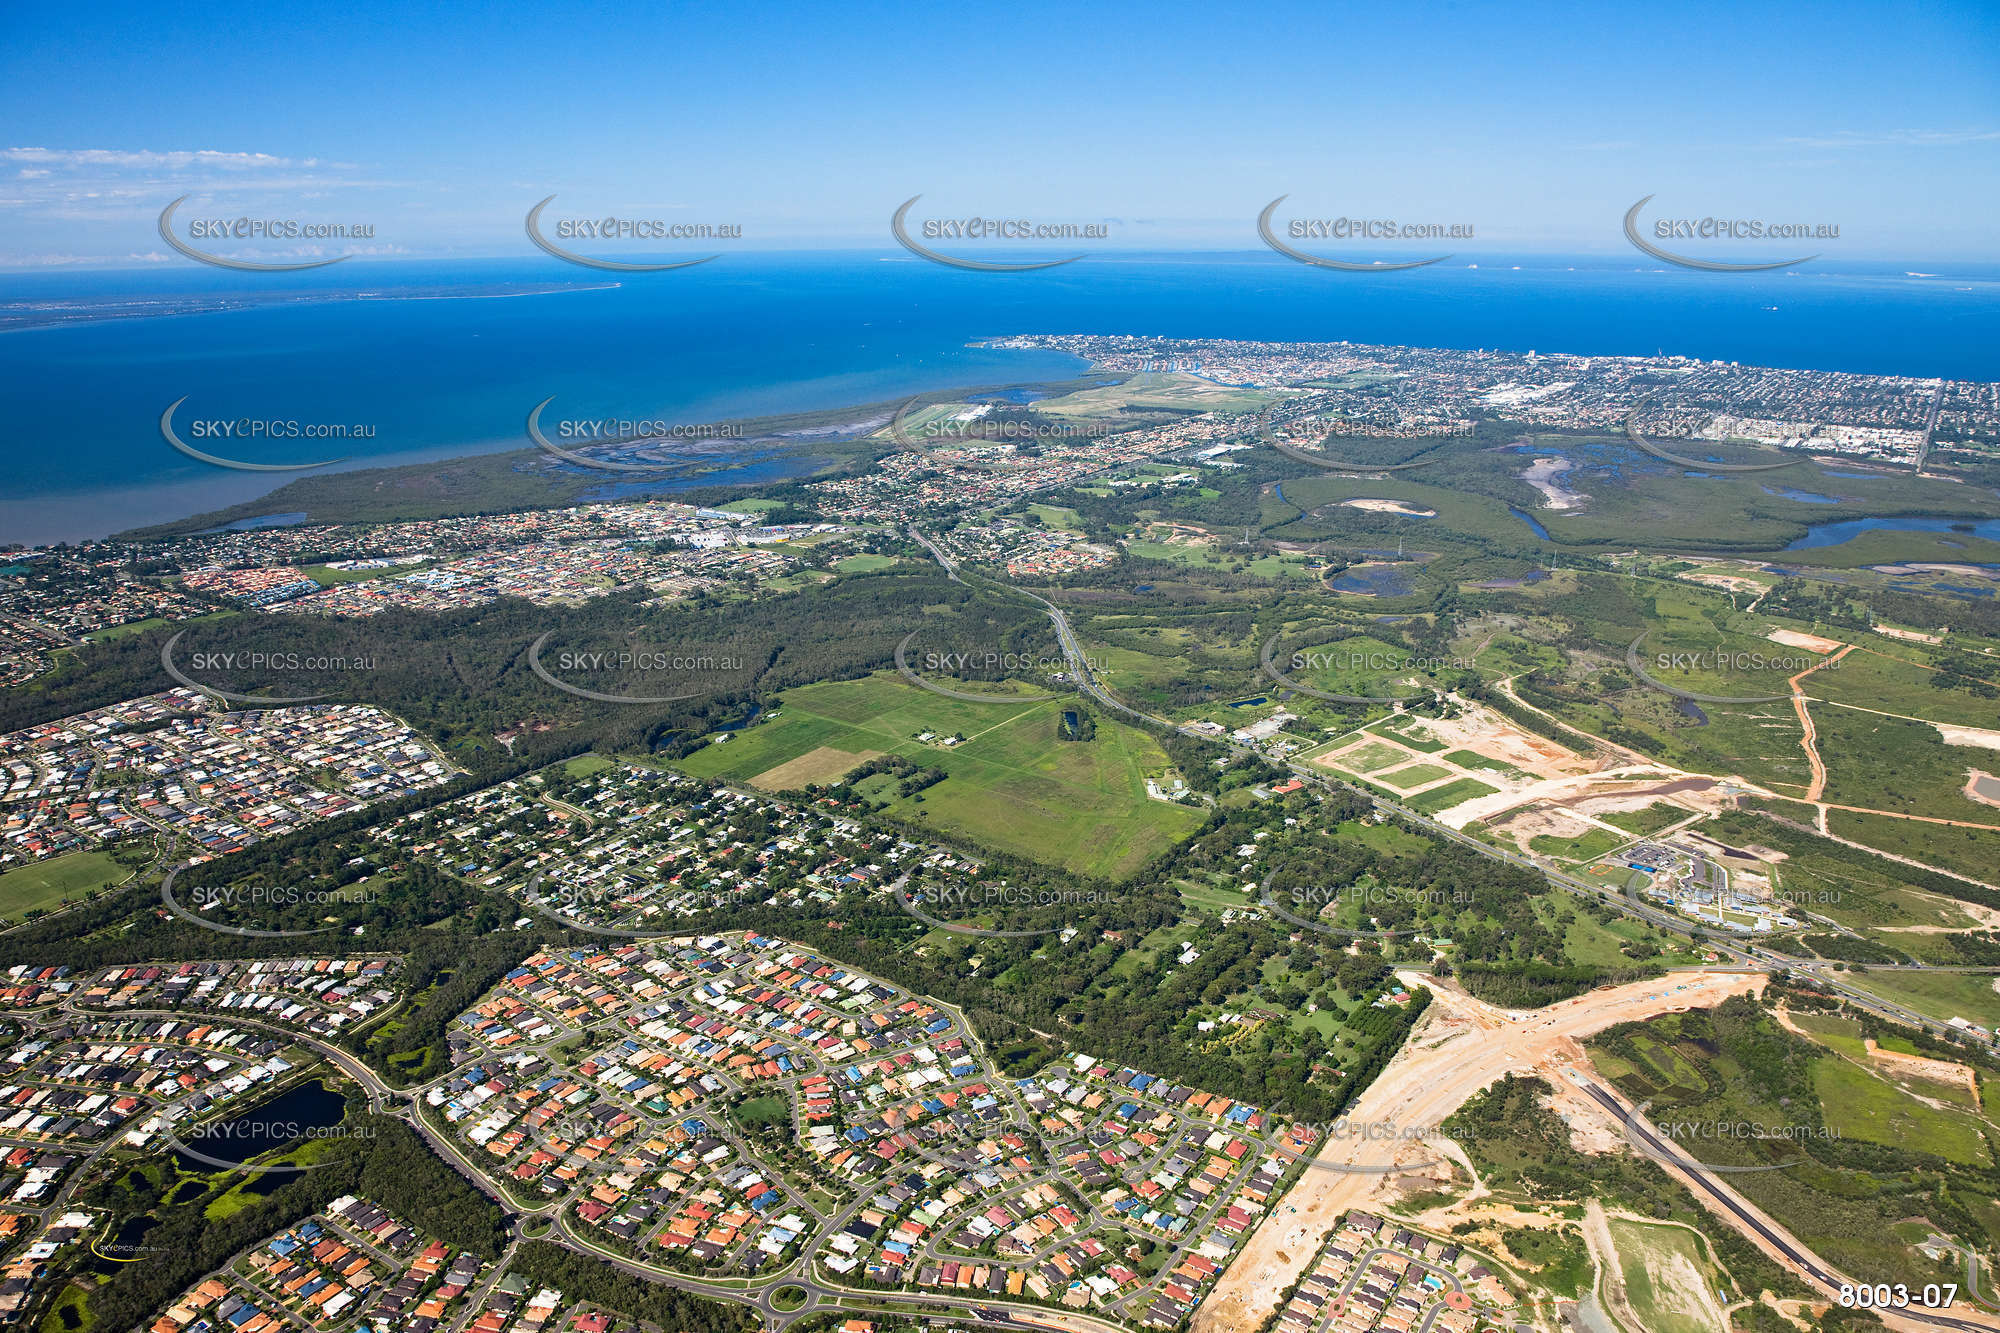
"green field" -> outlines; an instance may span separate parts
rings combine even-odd
[[[1844,1138],[1925,1152],[1966,1166],[1990,1164],[1978,1119],[1930,1107],[1890,1083],[1837,1056],[1826,1056],[1813,1065],[1813,1082],[1829,1129]]]
[[[1154,740],[1137,729],[1100,717],[1092,741],[1075,743],[1055,739],[1066,700],[985,704],[940,697],[885,673],[860,680],[814,684],[784,693],[780,718],[747,728],[726,744],[706,746],[677,763],[694,776],[747,784],[760,775],[818,749],[897,754],[946,771],[947,780],[884,806],[886,813],[1021,856],[1093,875],[1115,878],[1128,874],[1161,850],[1187,836],[1203,821],[1197,810],[1147,798],[1143,781],[1167,772],[1170,764]],[[966,735],[965,743],[948,750],[913,739],[924,732]]]
[[[1053,530],[1084,531],[1083,520],[1075,509],[1040,503],[1027,505],[1027,511],[1039,518],[1045,527]]]
[[[1435,754],[1445,751],[1448,747],[1442,742],[1431,738],[1406,718],[1398,717],[1373,725],[1370,730],[1389,737],[1413,749],[1429,754]]]
[[[1495,793],[1498,789],[1472,778],[1463,778],[1408,799],[1405,804],[1421,813],[1432,814],[1463,802]]]
[[[1711,1295],[1719,1284],[1700,1237],[1682,1226],[1647,1224],[1614,1217],[1607,1222],[1616,1249],[1627,1300],[1646,1333],[1725,1333],[1729,1322]]]
[[[15,869],[0,875],[0,914],[16,921],[32,910],[57,908],[65,896],[77,896],[124,880],[132,871],[119,864],[109,854],[93,851],[80,851]]]
[[[834,567],[838,572],[848,575],[870,573],[893,567],[903,562],[898,557],[881,554],[858,554],[843,558],[835,563]]]
[[[1448,776],[1452,771],[1436,764],[1416,763],[1390,772],[1375,774],[1375,780],[1400,790],[1406,791]]]
[[[1606,830],[1593,828],[1575,838],[1565,838],[1553,835],[1539,835],[1530,839],[1529,846],[1533,852],[1554,858],[1580,861],[1585,860],[1595,861],[1629,840],[1623,835]]]
[[[1637,835],[1648,835],[1688,817],[1692,812],[1666,802],[1656,802],[1638,810],[1606,813],[1596,816],[1603,821]]]
[[[1993,977],[1987,975],[1934,972],[1859,971],[1845,974],[1843,978],[1869,992],[1901,1004],[1917,1012],[1942,1022],[1960,1016],[1991,1031],[2000,1026],[2000,995],[1993,990]]]
[[[154,617],[96,631],[84,636],[88,642],[95,644],[112,642],[144,633],[168,624],[168,620]],[[224,610],[174,622],[181,625],[194,625],[232,618],[243,613],[233,610]]]
[[[1525,780],[1529,775],[1514,766],[1503,761],[1471,750],[1461,749],[1445,753],[1442,759],[1463,769],[1492,772],[1504,776]]]
[[[1408,761],[1411,757],[1407,751],[1379,742],[1370,742],[1331,761],[1341,767],[1359,773],[1370,773]]]

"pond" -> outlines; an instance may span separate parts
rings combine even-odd
[[[1517,507],[1509,506],[1509,512],[1528,526],[1540,540],[1546,541],[1551,540],[1550,535],[1547,530],[1536,518]]]
[[[209,1157],[234,1164],[245,1163],[306,1136],[320,1136],[341,1123],[345,1115],[345,1099],[320,1080],[311,1080],[296,1086],[229,1119],[181,1136],[184,1143]],[[186,1170],[198,1173],[215,1170],[213,1165],[180,1153],[176,1156]],[[277,1173],[281,1181],[289,1173]]]
[[[2000,540],[2000,519],[1975,520],[1934,517],[1889,517],[1868,516],[1812,524],[1805,535],[1789,544],[1785,550],[1811,549],[1841,544],[1870,531],[1944,532],[1968,530],[1974,535],[1992,540]]]
[[[93,1243],[88,1267],[91,1272],[106,1277],[112,1276],[127,1263],[143,1261],[152,1250],[144,1244],[144,1238],[159,1222],[150,1213],[127,1218],[113,1236]],[[66,1321],[65,1327],[77,1326]]]
[[[1405,569],[1394,565],[1370,565],[1352,568],[1328,585],[1337,591],[1362,595],[1395,597],[1409,595],[1417,590]]]
[[[1760,489],[1767,495],[1779,496],[1798,502],[1819,505],[1836,505],[1843,502],[1840,498],[1789,487],[1773,487],[1766,485],[1760,485]]]

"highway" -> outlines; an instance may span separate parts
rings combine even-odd
[[[1584,881],[1529,857],[1469,836],[1413,809],[1337,779],[1304,763],[1284,760],[1284,766],[1302,782],[1327,790],[1342,790],[1362,795],[1378,810],[1489,857],[1544,876],[1549,882],[1577,895],[1595,900],[1669,933],[1705,943],[1740,966],[1772,971],[1794,970],[1807,975],[1864,1011],[1948,1037],[1961,1035],[1949,1025],[1863,991],[1832,975],[1830,967],[1815,959],[1800,959],[1747,941],[1735,933],[1701,927],[1676,914],[1648,906],[1617,891]],[[1027,589],[996,582],[998,588],[1027,597],[1044,608],[1053,625],[1071,677],[1079,690],[1106,708],[1146,726],[1212,741],[1177,723],[1134,709],[1115,697],[1094,675],[1080,642],[1065,613],[1053,601]],[[912,525],[908,535],[933,556],[953,581],[972,587],[930,536]],[[1855,965],[1861,970],[1996,972],[1998,968],[1950,968],[1913,964]],[[1267,758],[1250,745],[1225,740],[1221,743],[1238,754]]]
[[[1691,1181],[1745,1229],[1754,1233],[1835,1297],[1846,1283],[1782,1229],[1774,1228],[1708,1171],[1692,1169],[1684,1155],[1674,1152],[1635,1115],[1605,1089],[1586,1080],[1578,1080],[1580,1088],[1607,1111],[1658,1160],[1677,1164],[1671,1168]],[[1884,1309],[1874,1312],[1887,1321],[1905,1321],[1922,1326],[1990,1333],[2000,1326],[2000,1316],[1975,1320],[1953,1317],[1913,1307]]]

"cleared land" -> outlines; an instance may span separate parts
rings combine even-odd
[[[1112,879],[1128,874],[1162,849],[1190,835],[1203,819],[1200,811],[1147,798],[1144,781],[1166,775],[1171,765],[1157,743],[1140,730],[1100,717],[1092,741],[1058,740],[1061,711],[1078,706],[1067,698],[1026,703],[978,703],[937,696],[886,673],[858,680],[814,684],[784,693],[778,718],[746,728],[725,744],[709,744],[676,764],[693,775],[761,786],[828,780],[872,755],[896,754],[947,773],[946,780],[881,807],[886,813],[1034,860]],[[950,749],[916,737],[925,734],[968,738]]]
[[[1585,995],[1511,1021],[1506,1012],[1444,987],[1417,1032],[1346,1113],[1349,1123],[1436,1127],[1468,1098],[1503,1075],[1534,1070],[1579,1104],[1583,1099],[1562,1072],[1580,1054],[1575,1040],[1612,1025],[1678,1009],[1714,1005],[1729,995],[1761,991],[1767,980],[1760,975],[1714,974],[1643,981]],[[1304,1271],[1330,1227],[1350,1208],[1368,1206],[1379,1191],[1394,1190],[1396,1178],[1381,1167],[1432,1151],[1416,1139],[1400,1146],[1355,1136],[1329,1136],[1314,1160],[1332,1169],[1308,1170],[1241,1249],[1193,1320],[1194,1333],[1247,1333],[1263,1325],[1280,1295]]]
[[[797,790],[810,785],[822,785],[832,782],[856,767],[881,755],[881,751],[853,752],[822,746],[753,777],[750,784],[764,790],[774,791]]]

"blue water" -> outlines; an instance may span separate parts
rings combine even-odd
[[[1788,487],[1773,487],[1766,485],[1759,485],[1764,494],[1780,496],[1798,502],[1812,504],[1835,505],[1842,503],[1840,498],[1820,494]]]
[[[1527,525],[1540,540],[1547,541],[1551,540],[1550,535],[1546,529],[1538,520],[1528,513],[1516,507],[1509,506],[1510,513]]]
[[[812,455],[798,455],[789,457],[758,458],[739,464],[700,473],[650,480],[609,483],[584,493],[582,498],[595,501],[605,501],[715,486],[766,483],[807,475],[826,462],[825,458]]]
[[[303,523],[308,516],[304,511],[262,515],[238,520],[209,529],[202,529],[203,532],[222,532],[253,531],[268,528],[294,526]]]
[[[1540,569],[1532,569],[1519,576],[1489,580],[1470,585],[1477,588],[1494,590],[1513,588],[1532,584],[1547,580],[1550,576],[1548,572]]]
[[[953,270],[900,255],[854,252],[810,256],[745,254],[693,269],[603,281],[544,258],[399,264],[357,260],[313,273],[254,275],[177,265],[157,271],[0,275],[0,304],[130,296],[169,301],[192,295],[297,293],[302,300],[231,311],[89,322],[1,334],[0,405],[18,442],[0,510],[0,541],[78,537],[252,499],[290,478],[214,470],[169,450],[156,431],[164,407],[187,394],[181,418],[251,416],[373,426],[376,437],[321,451],[313,441],[272,441],[228,453],[267,463],[353,454],[356,466],[522,446],[526,410],[553,394],[552,419],[598,416],[689,422],[889,400],[923,390],[1071,377],[1081,364],[1061,353],[967,349],[968,339],[1028,332],[1085,332],[1577,351],[1604,355],[1670,353],[1756,364],[2000,380],[2000,288],[1985,270],[1944,281],[1909,280],[1893,269],[1730,278],[1646,270],[1629,257],[1591,261],[1534,259],[1349,279],[1262,254],[1098,257],[1046,272],[1000,275]],[[566,283],[571,290],[494,299],[504,287]],[[411,286],[430,287],[425,299],[393,299]]]
[[[1918,517],[1863,517],[1853,519],[1812,524],[1806,534],[1788,545],[1785,550],[1809,549],[1840,544],[1869,531],[1906,531],[1939,532],[1954,531],[1957,524],[1969,524],[1973,535],[1993,540],[2000,540],[2000,519],[1976,520]]]
[[[1375,565],[1349,570],[1329,585],[1337,591],[1374,596],[1405,596],[1415,591],[1415,586],[1404,569],[1393,565]]]

